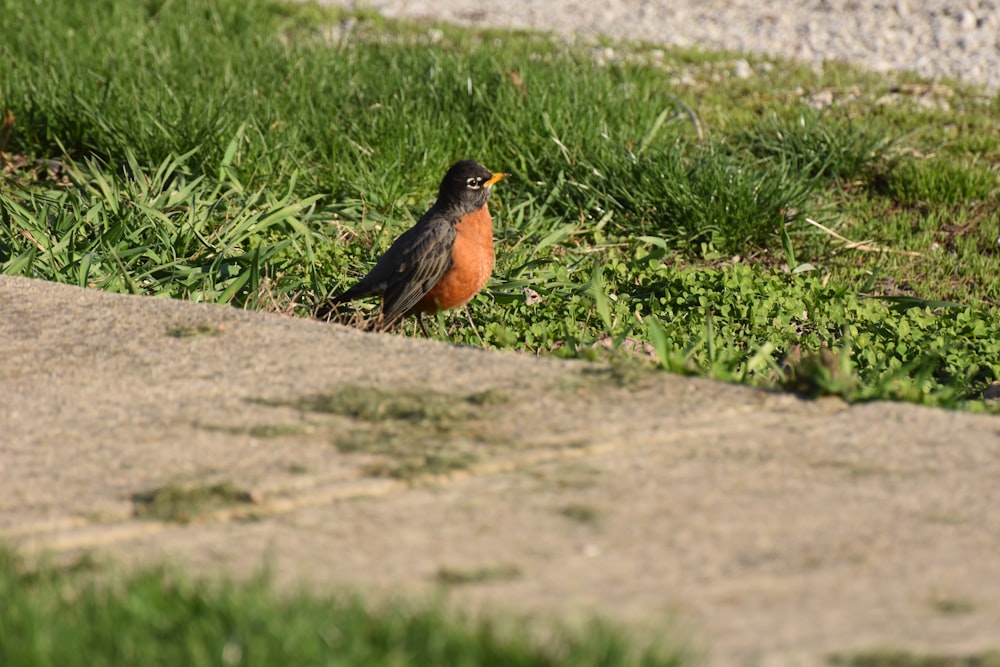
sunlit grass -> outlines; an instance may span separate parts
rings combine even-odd
[[[894,398],[970,407],[1000,375],[997,326],[1000,303],[1000,244],[996,234],[1000,144],[994,125],[1000,99],[957,84],[925,84],[904,73],[893,80],[832,63],[819,75],[806,66],[749,56],[750,76],[736,76],[732,54],[656,49],[647,45],[568,42],[555,36],[408,24],[301,4],[216,0],[74,3],[57,13],[31,2],[7,2],[1,15],[0,107],[11,112],[0,148],[8,155],[0,198],[0,270],[90,287],[308,314],[317,301],[348,286],[431,203],[441,174],[454,159],[468,157],[515,174],[496,188],[493,201],[498,256],[493,282],[465,316],[445,318],[433,330],[448,340],[557,355],[601,356],[599,341],[652,343],[664,368],[769,386],[794,386],[808,367],[822,380],[823,364],[791,370],[795,358],[835,350],[850,380],[825,388],[853,399]]]

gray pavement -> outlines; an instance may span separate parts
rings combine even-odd
[[[632,39],[658,44],[773,55],[801,60],[821,69],[827,61],[844,61],[880,72],[913,71],[930,78],[949,77],[988,87],[994,94],[1000,86],[1000,4],[995,0],[605,0],[596,3],[577,0],[510,0],[490,4],[475,0],[451,0],[447,3],[428,0],[320,0],[343,7],[375,9],[387,16],[421,20],[434,20],[473,25],[550,31],[576,38],[593,39],[596,35]]]
[[[602,366],[456,347],[440,342],[363,333],[317,322],[162,299],[121,296],[19,278],[0,277],[0,537],[29,552],[46,551],[67,557],[86,552],[129,566],[171,559],[201,573],[241,575],[270,562],[279,585],[307,582],[316,589],[416,595],[437,591],[444,573],[495,573],[451,590],[448,599],[460,606],[576,618],[595,612],[645,632],[674,633],[705,653],[709,664],[814,665],[831,652],[884,647],[955,653],[998,647],[1000,619],[1000,515],[995,510],[1000,467],[1000,418],[884,403],[849,406],[837,400],[809,401],[706,380],[655,373],[623,378]],[[330,396],[350,387],[375,387],[390,396],[411,389],[430,399],[453,396],[457,412],[430,424],[389,418],[361,419],[309,410],[302,397]],[[247,492],[243,502],[203,510],[188,524],[137,517],[135,495],[170,485],[209,486],[223,481]],[[384,443],[425,448],[461,463],[453,472],[406,479],[387,477],[401,453],[377,449]]]

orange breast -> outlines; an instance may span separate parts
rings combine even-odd
[[[465,217],[456,226],[457,234],[452,251],[453,257],[452,267],[441,279],[414,307],[415,312],[433,312],[455,308],[465,305],[485,286],[491,275],[494,264],[494,253],[491,217],[485,205],[478,211]]]

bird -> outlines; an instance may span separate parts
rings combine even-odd
[[[465,159],[457,162],[448,169],[440,185],[436,202],[412,227],[400,235],[361,280],[317,309],[316,318],[329,320],[340,304],[377,295],[382,297],[381,317],[375,327],[385,331],[410,314],[416,314],[421,330],[428,336],[421,314],[463,307],[485,286],[491,275],[495,260],[492,221],[487,204],[494,185],[511,174],[501,172],[491,172],[475,160]]]

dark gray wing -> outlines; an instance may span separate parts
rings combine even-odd
[[[334,298],[317,312],[325,314],[333,310],[337,304],[374,295],[383,295],[382,311],[386,323],[405,315],[436,284],[452,265],[452,251],[457,232],[453,223],[455,217],[433,206],[415,225],[398,237],[378,261],[373,269],[354,286]]]
[[[382,310],[385,320],[389,322],[408,313],[440,280],[453,264],[452,253],[457,231],[449,218],[438,214],[432,209],[415,226],[399,237],[379,262],[373,273],[382,267],[385,282]]]

